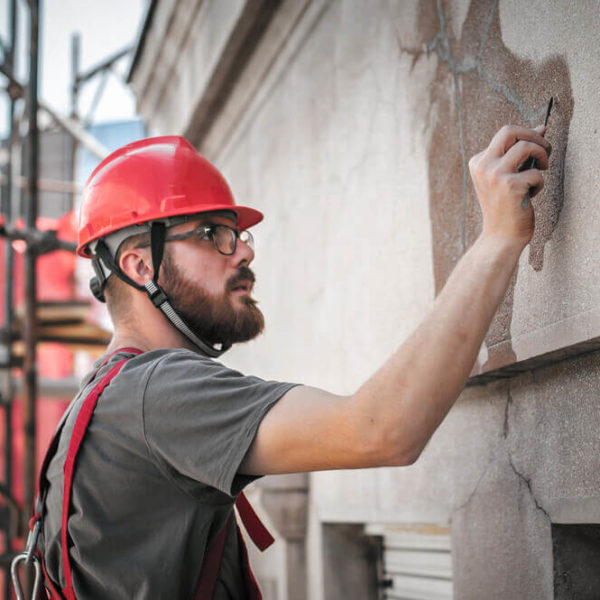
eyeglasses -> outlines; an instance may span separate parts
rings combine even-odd
[[[247,230],[240,231],[226,225],[218,224],[212,225],[202,225],[188,232],[166,236],[165,241],[172,241],[183,240],[193,238],[200,240],[212,241],[215,247],[219,253],[229,256],[235,253],[238,239],[249,246],[252,249],[254,249],[254,240],[252,234]]]

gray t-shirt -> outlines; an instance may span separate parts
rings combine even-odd
[[[234,371],[213,360],[184,349],[163,349],[137,355],[118,353],[81,389],[67,418],[57,452],[46,471],[49,483],[42,543],[49,576],[64,585],[60,546],[63,476],[63,466],[74,423],[82,402],[111,366],[123,358],[133,355],[100,397],[76,463],[68,530],[73,544],[70,550],[75,595],[80,599],[191,599],[208,543],[230,515],[236,495],[255,478],[236,474],[265,414],[294,384],[266,381]],[[214,598],[219,600],[244,598],[243,577],[235,528],[230,528]]]

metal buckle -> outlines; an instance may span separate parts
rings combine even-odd
[[[13,586],[18,600],[25,600],[21,584],[18,573],[18,567],[20,562],[24,562],[25,566],[33,563],[35,573],[34,584],[31,596],[31,600],[37,600],[42,579],[42,571],[40,561],[34,553],[41,526],[41,520],[37,519],[33,528],[28,534],[25,551],[15,556],[11,563],[10,569]]]
[[[25,600],[18,573],[18,566],[20,562],[24,562],[26,566],[31,562],[33,562],[35,573],[34,583],[31,595],[31,600],[37,600],[39,594],[40,586],[42,579],[42,571],[39,559],[34,555],[27,552],[23,552],[14,557],[11,563],[11,577],[17,600]]]

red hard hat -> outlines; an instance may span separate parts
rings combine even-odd
[[[251,208],[236,205],[226,180],[214,166],[196,152],[189,142],[180,136],[163,136],[134,142],[116,151],[103,160],[92,173],[84,187],[79,221],[77,254],[86,257],[91,256],[88,244],[116,231],[135,225],[169,217],[220,210],[230,210],[237,214],[237,225],[242,231],[263,220],[262,213]]]

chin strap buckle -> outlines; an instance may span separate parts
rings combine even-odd
[[[153,281],[148,281],[144,286],[150,299],[155,307],[159,308],[163,304],[169,300],[166,295],[161,288],[156,285]]]

